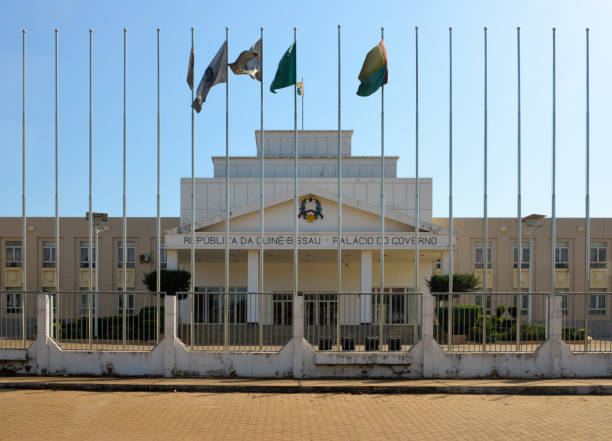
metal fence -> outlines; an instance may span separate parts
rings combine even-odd
[[[421,319],[422,315],[421,304],[422,297],[420,293],[391,292],[387,293],[352,293],[306,292],[304,296],[304,336],[316,351],[408,351],[421,338]]]
[[[562,340],[575,352],[612,352],[612,313],[611,309],[612,293],[603,291],[592,291],[588,293],[578,292],[557,293],[562,297]]]
[[[509,293],[477,292],[469,293],[453,293],[449,299],[449,293],[434,293],[435,300],[434,319],[434,338],[447,352],[533,352],[546,340],[550,294],[544,293],[516,292]]]
[[[5,349],[25,349],[31,345],[36,338],[37,330],[37,291],[0,291],[0,348]]]
[[[203,292],[199,291],[177,293],[177,336],[191,351],[236,352],[277,352],[292,339],[293,307],[293,294],[268,292],[261,293],[243,292],[226,292],[220,290]]]
[[[64,350],[87,351],[150,351],[163,338],[164,326],[163,293],[135,291],[127,291],[125,297],[123,291],[101,291],[97,292],[81,291],[62,291],[58,292],[49,292],[49,334]]]

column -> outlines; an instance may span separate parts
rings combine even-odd
[[[259,289],[259,250],[248,250],[248,285],[247,289],[248,293],[257,293]],[[247,294],[247,321],[250,323],[258,323],[258,294]]]
[[[360,290],[362,294],[360,297],[360,323],[372,323],[372,298],[371,294],[363,294],[366,293],[370,293],[372,289],[372,250],[361,250],[361,264],[360,271],[361,275]]]
[[[170,270],[177,270],[178,268],[178,250],[172,250],[168,249],[167,252],[167,269]]]
[[[174,376],[175,366],[177,327],[177,305],[176,296],[166,295],[164,298],[164,338],[163,342],[164,346],[164,376],[170,377]]]

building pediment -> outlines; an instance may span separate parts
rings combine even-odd
[[[298,196],[298,212],[303,202],[305,210],[310,212],[310,217],[306,219],[308,212],[299,217],[299,228],[300,232],[324,233],[337,231],[337,195],[315,186],[303,186]],[[380,230],[380,208],[372,205],[342,196],[342,219],[343,231],[350,232],[376,232]],[[290,232],[294,230],[293,216],[294,210],[294,196],[291,192],[278,195],[267,199],[264,204],[265,231]],[[250,204],[230,210],[231,231],[254,232],[259,231],[259,204]],[[415,232],[415,219],[388,211],[385,215],[385,232]],[[224,231],[225,225],[225,216],[215,216],[196,222],[196,232],[214,232]],[[443,234],[448,234],[448,230],[433,224],[421,222],[419,231],[424,233]],[[190,225],[183,225],[167,232],[172,234],[191,231]],[[320,212],[313,216],[312,212],[317,210],[318,203]]]

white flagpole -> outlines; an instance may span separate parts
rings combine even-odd
[[[517,294],[517,307],[520,308],[521,299],[522,265],[522,236],[521,193],[521,78],[520,55],[520,27],[517,27],[517,161],[518,165],[517,184]],[[517,347],[520,346],[520,324],[517,319],[517,332],[516,339]],[[532,253],[530,249],[530,258]]]
[[[553,27],[552,34],[552,48],[553,52],[552,59],[552,140],[552,207],[551,230],[551,280],[550,291],[553,295],[555,291],[556,251],[556,29]],[[547,307],[547,323],[549,317],[550,309],[551,308]],[[548,336],[548,328],[547,326],[546,336]]]
[[[58,29],[55,29],[55,276],[56,280],[55,289],[59,291],[60,262],[59,255],[60,246],[59,245],[59,231],[60,227],[59,218],[59,153],[58,108]],[[51,313],[53,310],[53,305],[51,305]]]
[[[194,345],[193,337],[194,325],[194,296],[195,278],[196,274],[195,269],[195,148],[194,125],[194,110],[192,105],[191,107],[191,238],[190,261],[191,274],[190,283],[190,343],[192,348]],[[194,51],[194,28],[191,26],[191,43],[192,51]],[[194,88],[191,86],[191,104],[194,100]]]
[[[585,293],[590,292],[590,91],[589,50],[589,28],[586,28],[586,175],[585,198]],[[585,297],[585,330],[588,330],[588,319],[589,315],[590,295],[586,294]],[[584,334],[584,343],[585,351],[588,350],[588,331]]]
[[[385,281],[384,266],[385,214],[384,181],[384,107],[384,82],[381,88],[381,173],[380,188],[381,192],[380,199],[381,209],[380,226],[380,236],[381,240],[380,247],[380,277],[379,308],[379,344],[382,345],[384,324],[384,313],[383,308],[384,304],[383,300]],[[384,40],[384,27],[381,27],[381,40]]]
[[[90,28],[90,46],[89,81],[90,85],[89,90],[89,208],[88,231],[88,317],[88,341],[90,348],[92,343],[91,336],[91,324],[92,312],[93,270],[93,198],[92,194],[93,190],[93,105],[93,30]]]
[[[263,349],[263,303],[264,281],[264,137],[264,66],[264,61],[263,57],[264,53],[264,27],[260,28],[261,47],[260,74],[261,74],[260,89],[260,233],[259,256],[259,269],[258,286],[259,294],[257,298],[258,304],[258,337],[260,350]]]
[[[229,342],[229,259],[230,255],[229,244],[229,211],[230,207],[229,196],[229,82],[227,59],[225,63],[226,77],[226,144],[225,167],[225,291],[224,324],[224,349],[227,350]],[[226,54],[228,54],[229,46],[229,27],[226,27]]]
[[[483,214],[484,218],[483,227],[483,284],[482,291],[487,293],[488,261],[488,57],[487,34],[487,27],[484,27],[484,175],[483,198]],[[482,297],[483,318],[482,323],[482,347],[483,353],[486,349],[486,323],[487,295]]]
[[[294,254],[293,258],[294,268],[293,267],[294,276],[293,291],[294,301],[298,294],[298,284],[299,280],[298,275],[298,233],[299,235],[298,227],[298,169],[298,149],[297,126],[297,86],[294,82],[294,161],[294,237]],[[297,28],[294,26],[294,50],[296,50]]]
[[[123,206],[122,239],[123,257],[122,261],[123,273],[123,307],[122,311],[123,321],[123,343],[126,344],[127,318],[127,307],[128,303],[127,298],[127,222],[126,212],[127,210],[126,189],[127,155],[127,86],[127,29],[124,28],[124,55],[123,59],[124,63],[123,82],[123,165]]]
[[[419,171],[419,79],[418,26],[416,26],[415,29],[415,221],[415,258],[414,275],[415,279],[414,286],[415,292],[419,293],[419,241],[420,219],[420,194]]]
[[[453,175],[452,171],[453,165],[453,117],[452,112],[453,108],[452,93],[453,68],[452,61],[452,27],[449,27],[449,234],[449,275],[448,290],[449,294],[448,299],[448,347],[452,349],[452,336],[453,332],[452,325],[453,314],[452,307],[453,277],[454,273],[453,236]]]
[[[26,195],[26,29],[22,30],[22,288],[24,292],[22,300],[22,337],[24,348],[26,347],[25,318],[25,303],[27,287],[27,240]]]
[[[157,27],[157,202],[157,208],[156,231],[157,236],[156,251],[156,309],[156,340],[159,344],[160,322],[160,302],[161,282],[161,234],[160,205],[160,162],[161,158],[160,117],[160,29]]]
[[[338,130],[337,134],[338,142],[337,175],[337,226],[338,232],[337,255],[337,291],[339,295],[342,291],[342,263],[341,256],[342,248],[341,244],[342,236],[342,168],[341,119],[341,26],[338,24]],[[336,323],[336,341],[340,342],[340,322],[337,318]],[[340,299],[337,296],[337,305]],[[303,89],[302,91],[302,104],[303,102]],[[303,111],[302,116],[303,119]]]

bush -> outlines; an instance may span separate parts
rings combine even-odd
[[[503,315],[506,309],[507,308],[503,305],[500,305],[496,307],[496,316],[499,318],[501,318]]]
[[[460,274],[453,274],[453,292],[472,292],[480,289],[480,280],[472,274]],[[449,275],[433,275],[430,279],[425,282],[431,293],[443,293],[448,292],[449,286]]]
[[[170,295],[176,295],[177,292],[189,291],[191,275],[190,272],[182,270],[161,270],[160,274],[161,290]],[[143,282],[151,292],[155,292],[157,286],[156,271],[153,271],[144,275]],[[183,300],[187,295],[183,295],[177,300]]]
[[[546,329],[545,325],[537,324],[531,324],[533,325],[525,326],[521,327],[521,340],[526,341],[531,341],[544,340],[546,335]]]
[[[566,326],[562,328],[562,339],[568,341],[577,341],[584,340],[585,336],[585,329],[583,328],[577,329],[573,327]]]
[[[518,313],[518,309],[517,306],[512,305],[507,307],[508,315],[513,318],[517,318]]]
[[[478,305],[462,305],[453,307],[453,335],[467,335],[470,329],[471,328],[477,326],[481,317],[482,308]],[[448,306],[438,308],[437,313],[438,321],[444,332],[448,332]]]

